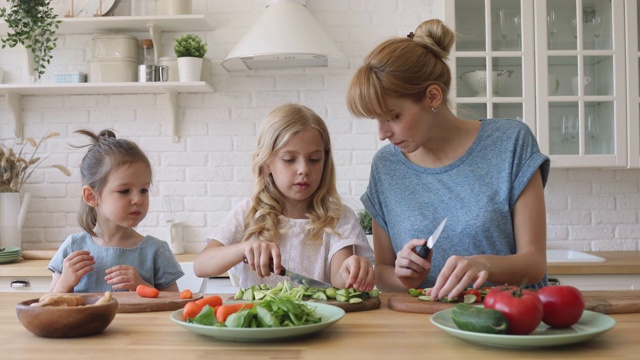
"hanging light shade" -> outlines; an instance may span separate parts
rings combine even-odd
[[[268,0],[265,11],[257,21],[235,47],[222,62],[222,66],[228,71],[241,70],[274,69],[309,67],[346,67],[347,63],[342,53],[324,31],[320,25],[307,8],[305,0]]]

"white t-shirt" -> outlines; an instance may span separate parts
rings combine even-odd
[[[335,230],[342,236],[340,237],[325,231],[322,241],[314,241],[305,239],[304,227],[309,223],[309,219],[288,219],[289,230],[283,234],[278,243],[281,253],[281,262],[287,269],[314,279],[330,283],[330,262],[333,255],[342,248],[354,245],[355,254],[367,258],[373,266],[375,260],[373,252],[353,210],[343,204],[343,213]],[[208,241],[214,239],[225,245],[237,244],[241,242],[245,232],[244,217],[251,205],[251,199],[247,198],[236,205],[217,228]],[[260,278],[250,266],[240,262],[229,270],[229,275],[239,277],[238,287],[245,288],[255,285],[264,284],[276,286],[278,282],[284,282],[288,278],[272,274],[270,277]]]

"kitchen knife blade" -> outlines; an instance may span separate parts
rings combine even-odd
[[[287,269],[281,265],[281,271],[277,275],[289,277],[293,283],[300,285],[318,288],[327,288],[332,287],[332,285],[318,280],[313,279],[291,271]],[[271,261],[269,265],[270,271],[275,273],[274,270],[273,264]],[[243,262],[248,264],[248,259],[243,255]]]
[[[417,249],[417,254],[424,259],[426,259],[434,245],[438,239],[446,223],[447,219],[448,218],[445,218],[434,232],[429,238],[426,245],[421,247]]]

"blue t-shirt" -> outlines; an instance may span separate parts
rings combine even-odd
[[[373,218],[389,236],[396,254],[413,238],[428,238],[444,218],[449,218],[435,246],[429,276],[421,283],[422,288],[433,287],[440,272],[448,258],[454,255],[467,256],[482,254],[509,255],[516,253],[513,223],[513,212],[516,201],[538,168],[541,169],[543,186],[548,179],[550,159],[541,153],[535,138],[527,125],[517,120],[497,119],[484,119],[474,142],[465,154],[451,164],[438,168],[424,168],[407,160],[399,148],[391,144],[386,145],[377,152],[372,162],[370,181],[366,191],[360,199]],[[546,275],[539,283],[531,287],[537,288],[547,284]],[[497,285],[488,282],[486,286]]]
[[[84,276],[74,288],[74,292],[95,292],[114,291],[111,286],[104,279],[106,269],[119,265],[126,265],[133,266],[143,280],[161,290],[171,285],[184,275],[184,273],[167,243],[152,236],[146,236],[139,245],[134,248],[104,247],[95,243],[90,234],[83,232],[70,235],[62,244],[48,265],[48,269],[53,272],[62,273],[64,259],[73,252],[79,250],[88,250],[94,257],[95,261],[94,270]]]

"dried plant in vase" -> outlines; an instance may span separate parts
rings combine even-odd
[[[56,132],[51,132],[43,137],[37,142],[32,138],[27,138],[25,143],[17,153],[14,149],[1,144],[0,145],[0,193],[5,192],[19,192],[35,170],[39,167],[46,158],[37,157],[36,155],[39,148],[46,140],[61,135]],[[65,167],[61,165],[50,165],[45,167],[58,169],[62,173],[67,176],[71,176],[70,171]],[[29,156],[26,152],[26,145],[33,146],[34,150]]]

